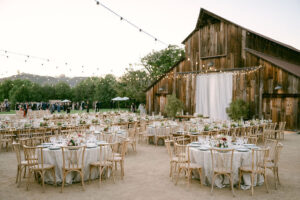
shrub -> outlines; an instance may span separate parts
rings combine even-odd
[[[174,118],[176,115],[176,113],[182,111],[184,107],[182,102],[173,94],[174,95],[167,95],[167,102],[165,108],[165,113],[166,113],[168,117],[170,117]]]
[[[226,107],[226,111],[229,117],[233,120],[240,120],[241,118],[246,119],[250,118],[249,117],[249,104],[245,102],[245,101],[241,99],[238,99],[230,103],[230,105],[227,109]]]

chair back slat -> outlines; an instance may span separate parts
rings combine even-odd
[[[72,146],[68,147],[62,147],[63,164],[63,168],[75,169],[84,167],[84,162],[85,146]]]
[[[226,173],[227,171],[228,173],[232,172],[233,157],[234,153],[234,149],[220,149],[212,148],[211,151],[212,167],[213,171],[217,170],[218,171]]]

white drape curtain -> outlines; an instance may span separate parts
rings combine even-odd
[[[212,119],[224,120],[229,119],[226,110],[232,100],[232,87],[233,83],[232,78],[232,73],[209,73],[211,74],[198,75],[196,82],[196,113],[201,114],[205,116],[209,116]]]

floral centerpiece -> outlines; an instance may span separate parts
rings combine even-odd
[[[28,128],[31,127],[31,124],[25,123],[24,126],[24,128]]]
[[[204,131],[209,131],[210,130],[210,126],[207,124],[205,124],[204,129]]]
[[[93,119],[92,122],[92,124],[98,124],[99,123],[98,119]]]
[[[84,120],[80,120],[80,124],[83,125],[87,124],[86,123],[86,121]]]
[[[75,138],[71,138],[67,144],[69,146],[78,146],[74,139]]]
[[[190,130],[188,131],[195,133],[197,132],[197,128],[190,128]]]
[[[215,147],[222,148],[228,148],[227,138],[223,136],[219,137],[217,137],[217,144],[216,142]]]
[[[47,122],[40,122],[40,127],[44,127],[48,126]]]
[[[133,122],[134,121],[132,117],[129,117],[128,120],[128,122]]]

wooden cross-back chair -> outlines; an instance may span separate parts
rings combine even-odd
[[[195,163],[191,163],[190,156],[190,151],[189,146],[185,145],[182,145],[175,143],[175,154],[177,162],[176,163],[178,169],[177,170],[177,175],[175,185],[177,185],[179,177],[181,172],[185,172],[188,178],[188,185],[189,185],[191,177],[192,170],[197,170],[199,174],[201,184],[202,186],[202,167],[199,165]]]
[[[173,152],[171,148],[171,141],[168,139],[166,139],[165,142],[165,146],[166,146],[170,161],[170,172],[169,176],[173,178],[173,167],[175,170],[176,173],[178,159],[177,157],[173,155]]]
[[[61,192],[63,192],[65,180],[68,173],[73,172],[77,172],[79,173],[81,177],[81,181],[83,189],[84,191],[84,168],[85,148],[87,147],[83,146],[69,146],[67,147],[62,147],[62,162],[63,160],[62,173],[63,177],[62,178],[62,185]]]
[[[229,177],[231,188],[233,196],[235,196],[234,190],[233,187],[233,163],[234,149],[218,149],[214,148],[210,150],[211,152],[212,167],[212,171],[211,192],[212,194],[213,190],[216,176],[223,175]]]
[[[239,187],[240,189],[241,178],[242,180],[242,175],[246,173],[251,174],[251,194],[253,197],[254,189],[254,179],[256,175],[263,175],[264,177],[264,182],[268,193],[268,186],[266,174],[266,164],[269,151],[269,148],[263,148],[261,149],[252,149],[251,156],[251,162],[249,163],[250,165],[240,167],[239,172]]]
[[[43,147],[30,147],[25,145],[24,148],[25,160],[27,161],[29,170],[28,174],[27,183],[27,190],[29,189],[30,179],[32,174],[39,173],[41,177],[42,181],[43,192],[45,191],[44,180],[45,171],[49,170],[50,172],[51,170],[54,181],[55,186],[56,184],[56,178],[55,171],[55,167],[54,165],[46,164],[44,163],[43,154]]]
[[[275,152],[274,159],[273,161],[269,159],[267,160],[266,165],[267,168],[273,171],[274,178],[275,184],[275,189],[277,189],[278,183],[280,186],[279,173],[278,174],[279,164],[280,156],[283,146],[281,143],[278,143],[275,148]]]
[[[120,149],[117,143],[114,143],[111,145],[112,149],[112,153],[115,155],[108,160],[112,162],[115,166],[115,170],[117,170],[117,166],[119,163],[121,170],[121,177],[122,181],[125,174],[124,165],[125,156],[127,144],[128,141],[127,140],[123,140],[121,143]]]
[[[275,129],[276,139],[284,139],[284,131],[286,124],[286,122],[279,122],[279,125],[278,130],[276,130]]]
[[[17,182],[19,188],[21,181],[21,179],[23,170],[24,168],[24,179],[26,174],[26,169],[27,169],[29,165],[27,161],[26,160],[22,160],[21,156],[20,147],[21,149],[20,143],[13,143],[13,148],[16,154],[17,162],[18,163],[17,165],[17,169],[16,184]]]
[[[90,183],[92,169],[95,168],[99,169],[99,187],[100,185],[102,180],[102,176],[105,171],[106,171],[106,175],[108,175],[108,170],[111,170],[113,178],[114,183],[115,181],[115,177],[113,168],[113,164],[112,160],[114,160],[114,158],[115,154],[112,152],[113,146],[115,144],[110,144],[106,143],[108,144],[100,144],[99,147],[99,160],[90,164],[89,173],[89,181]]]
[[[128,145],[129,143],[132,147],[133,151],[137,152],[136,151],[136,129],[134,128],[129,128],[128,131]]]

